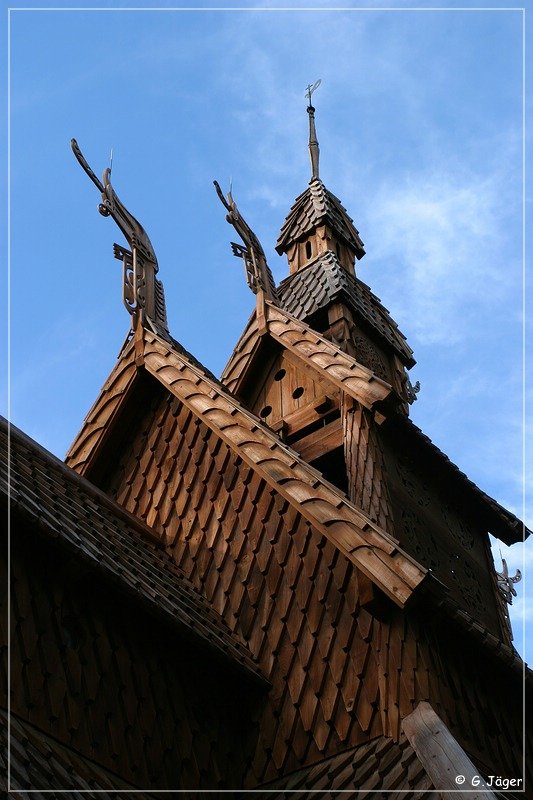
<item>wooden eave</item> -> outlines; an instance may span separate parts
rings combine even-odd
[[[140,329],[136,344],[123,354],[86,419],[86,424],[69,450],[67,463],[77,469],[76,460],[81,452],[80,468],[86,473],[88,463],[94,468],[102,449],[105,435],[105,423],[100,416],[107,411],[107,404],[111,402],[115,421],[128,396],[119,377],[133,364],[137,369],[142,361],[145,370],[198,417],[276,491],[286,499],[322,534],[329,540],[377,586],[399,606],[404,607],[427,575],[427,571],[399,547],[398,543],[349,502],[344,495],[286,445],[252,413],[241,407],[237,400],[226,391],[225,387],[206,371],[181,348],[149,331]],[[359,381],[357,370],[352,371],[348,362],[340,374],[351,387],[351,378]],[[117,401],[111,401],[114,386]],[[376,386],[384,383],[376,378]],[[324,339],[328,347],[336,348]]]
[[[221,377],[222,383],[234,394],[239,395],[244,383],[258,356],[262,337],[268,337],[294,356],[305,370],[312,369],[318,378],[326,381],[347,394],[367,408],[372,409],[377,402],[382,402],[391,397],[393,391],[391,386],[330,341],[312,329],[304,322],[292,316],[275,304],[266,299],[264,316],[266,329],[265,333],[261,332],[255,315],[251,318],[232,355]]]
[[[478,514],[489,532],[508,545],[524,541],[531,533],[524,523],[484,492],[461,471],[432,441],[428,436],[409,419],[398,414],[388,418],[384,426],[385,433],[393,437],[402,451],[412,453],[416,451],[417,455],[442,482],[446,482],[454,488],[454,492],[465,497],[471,507],[476,508]]]
[[[65,463],[81,475],[88,475],[100,453],[102,448],[111,435],[115,424],[123,409],[126,400],[131,394],[138,379],[138,368],[135,362],[135,343],[133,338],[121,353],[115,366],[102,387],[98,396],[85,418],[83,425],[70,446],[65,457]]]
[[[411,349],[404,335],[385,307],[369,287],[353,274],[349,273],[340,263],[335,253],[327,251],[318,256],[306,266],[299,269],[282,280],[277,290],[279,304],[285,311],[298,319],[308,321],[332,303],[341,301],[347,304],[356,321],[372,338],[376,336],[387,352],[391,347],[404,365],[409,369],[416,363]]]
[[[241,407],[236,399],[227,393],[221,384],[212,380],[196,365],[191,364],[184,354],[177,351],[155,333],[144,331],[144,368],[159,381],[186,407],[223,441],[275,491],[282,496],[376,585],[402,609],[411,599],[418,586],[424,581],[428,572],[411,557],[399,548],[397,541],[383,531],[353,505],[331,484],[287,446],[253,414]]]

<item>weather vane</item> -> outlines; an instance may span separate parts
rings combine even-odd
[[[312,95],[320,85],[321,83],[321,79],[318,79],[313,85],[309,84],[307,87],[305,95],[307,97],[309,106],[311,107],[312,105]]]

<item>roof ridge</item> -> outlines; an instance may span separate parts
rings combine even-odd
[[[402,415],[390,420],[389,425],[409,434],[415,435],[420,443],[424,446],[435,456],[439,458],[444,468],[453,470],[459,480],[466,484],[469,490],[474,491],[480,501],[489,506],[493,513],[497,514],[505,524],[524,532],[524,540],[532,533],[525,523],[501,505],[498,501],[491,497],[476,485],[411,419]],[[508,544],[524,541],[520,534],[517,539],[511,540],[501,539]]]

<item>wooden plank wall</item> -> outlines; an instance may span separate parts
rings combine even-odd
[[[339,390],[326,380],[317,380],[315,371],[311,368],[306,369],[289,353],[280,353],[273,359],[272,364],[256,390],[246,402],[246,406],[263,419],[266,424],[273,425],[292,416],[297,412],[305,409],[321,399],[327,393],[329,397],[338,396]],[[264,409],[270,409],[268,414],[262,413]]]

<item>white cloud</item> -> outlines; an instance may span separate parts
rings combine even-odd
[[[394,263],[395,268],[386,270],[393,284],[391,293],[395,298],[398,318],[408,319],[412,335],[428,344],[443,343],[452,344],[461,340],[472,321],[472,316],[490,308],[509,288],[509,273],[519,275],[519,266],[516,262],[501,269],[506,239],[501,211],[502,186],[499,174],[484,177],[458,172],[453,175],[437,171],[422,171],[417,175],[406,175],[399,184],[385,179],[372,199],[372,225],[380,233],[373,243],[373,259],[378,265]],[[398,265],[399,257],[404,263]]]

